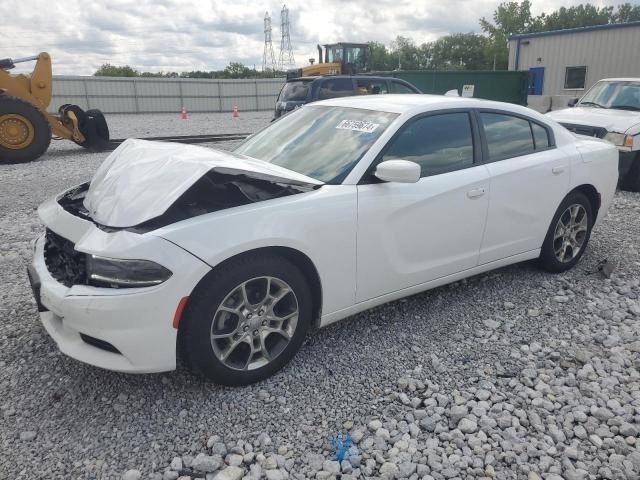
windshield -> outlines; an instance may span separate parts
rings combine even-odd
[[[252,136],[234,150],[235,152],[281,166],[326,183],[340,183],[362,157],[398,115],[393,113],[342,107],[308,105],[295,111]]]
[[[287,101],[306,101],[309,88],[311,80],[300,80],[296,81],[287,82],[282,89],[278,98],[278,101],[286,102]]]
[[[640,82],[630,81],[608,81],[606,82],[599,82],[590,90],[585,95],[580,101],[578,105],[587,106],[620,109],[640,110]]]

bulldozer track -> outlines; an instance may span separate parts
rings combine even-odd
[[[186,144],[209,143],[216,143],[230,141],[242,140],[249,136],[249,133],[233,133],[231,134],[212,134],[185,136],[167,136],[149,137],[139,138],[143,140],[182,143]],[[97,147],[96,150],[103,151],[111,151],[115,149],[127,139],[112,139]]]

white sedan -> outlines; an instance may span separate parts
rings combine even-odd
[[[509,264],[537,258],[548,271],[559,272],[573,267],[584,253],[593,226],[604,216],[613,196],[618,176],[616,148],[601,140],[575,136],[548,118],[520,106],[473,99],[422,95],[387,95],[336,99],[307,105],[248,138],[233,153],[184,145],[128,140],[106,159],[90,182],[73,188],[44,203],[38,210],[47,232],[35,241],[30,277],[43,325],[66,355],[103,368],[127,372],[157,372],[175,369],[177,354],[204,375],[222,384],[239,385],[259,381],[279,370],[294,356],[310,328],[327,325],[371,307]]]

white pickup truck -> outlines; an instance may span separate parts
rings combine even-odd
[[[614,78],[599,80],[582,98],[573,100],[568,104],[571,108],[550,112],[546,114],[574,133],[606,139],[618,147],[619,153],[619,159],[620,187],[626,190],[640,192],[640,78]]]

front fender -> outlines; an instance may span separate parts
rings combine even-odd
[[[246,251],[269,247],[286,247],[299,251],[311,259],[319,275],[323,293],[322,312],[328,314],[353,305],[355,297],[356,259],[357,202],[356,187],[349,185],[327,185],[308,193],[279,198],[210,213],[178,222],[159,229],[152,233],[179,246],[213,267],[228,259]]]

